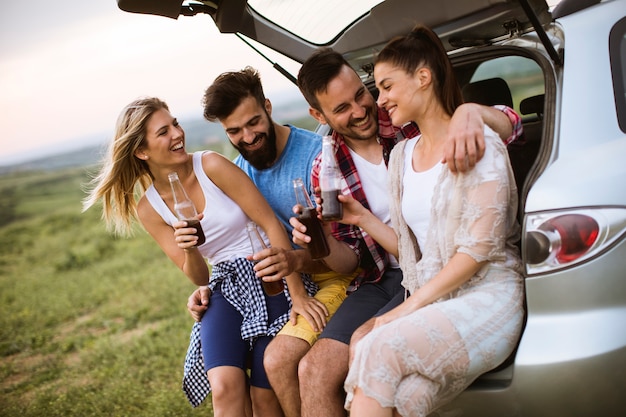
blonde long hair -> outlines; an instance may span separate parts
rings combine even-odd
[[[102,217],[108,229],[119,235],[131,236],[133,221],[137,219],[137,196],[144,193],[154,180],[146,162],[136,157],[134,152],[146,145],[146,125],[153,113],[161,109],[169,110],[167,104],[158,98],[148,97],[135,100],[124,108],[117,119],[114,137],[103,160],[99,173],[89,183],[88,195],[83,201],[83,213],[101,199],[103,208]]]

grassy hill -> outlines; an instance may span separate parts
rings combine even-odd
[[[185,308],[187,298],[195,286],[171,263],[147,234],[139,230],[132,239],[115,238],[104,229],[97,208],[81,214],[82,186],[88,179],[85,169],[60,169],[50,172],[35,172],[0,177],[0,382],[0,416],[176,416],[211,415],[210,402],[194,410],[187,402],[181,390],[182,367],[192,321]]]

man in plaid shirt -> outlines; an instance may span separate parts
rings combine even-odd
[[[418,130],[415,125],[408,125],[400,129],[392,126],[387,113],[377,107],[375,100],[356,73],[340,54],[327,48],[321,48],[303,64],[298,77],[298,84],[310,107],[311,116],[332,128],[337,160],[342,174],[342,199],[346,205],[355,200],[369,210],[385,223],[390,224],[387,190],[387,164],[390,151],[399,139],[417,136]],[[388,253],[364,231],[351,224],[333,223],[326,226],[331,254],[322,261],[331,270],[347,272],[359,269],[360,273],[350,287],[350,296],[344,301],[312,347],[299,363],[299,377],[302,417],[318,416],[322,417],[347,415],[343,407],[345,396],[343,385],[348,369],[350,339],[355,330],[372,318],[398,305],[404,298],[402,275],[396,259]],[[511,109],[504,106],[487,107],[471,103],[460,106],[454,114],[445,160],[452,171],[465,171],[471,168],[484,152],[483,123],[487,124],[509,143],[521,135],[521,118]],[[308,239],[301,223],[292,217],[293,233],[296,242],[305,245]],[[319,185],[319,155],[313,167],[312,183],[314,187]],[[344,217],[345,223],[353,223]]]

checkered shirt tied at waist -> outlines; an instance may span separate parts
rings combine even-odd
[[[269,324],[265,298],[260,279],[256,277],[252,262],[244,258],[237,258],[231,261],[219,263],[213,267],[209,285],[212,292],[219,286],[224,298],[242,315],[241,336],[243,340],[249,340],[251,349],[256,338],[260,336],[275,336],[289,319],[289,310]],[[207,376],[204,370],[200,336],[201,322],[195,322],[192,328],[189,345],[185,360],[182,388],[192,406],[196,407],[202,403],[211,390]],[[318,288],[309,275],[302,274],[303,281],[308,294],[312,296],[317,292]],[[292,302],[287,286],[285,286],[285,295],[291,307]]]

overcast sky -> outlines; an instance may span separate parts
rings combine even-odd
[[[106,140],[112,131],[118,114],[127,103],[143,95],[157,96],[168,102],[171,110],[179,119],[194,116],[201,117],[201,95],[219,73],[251,65],[260,70],[268,98],[278,101],[290,91],[297,95],[297,88],[274,70],[268,62],[233,35],[219,33],[209,16],[181,17],[177,20],[162,17],[127,13],[120,10],[115,0],[31,0],[25,1],[12,0],[0,2],[0,126],[0,164],[15,162],[25,158],[68,149],[69,141],[75,146]],[[293,73],[298,72],[296,64],[281,61]]]

